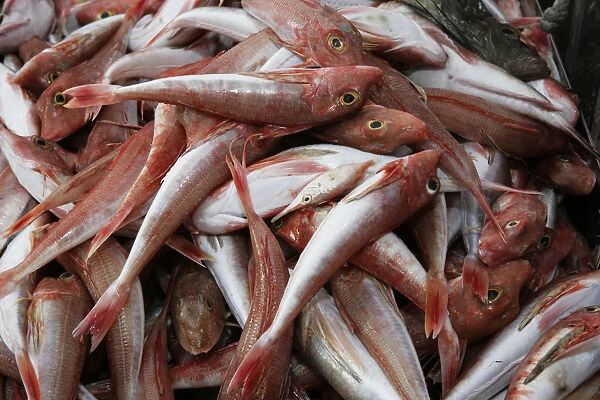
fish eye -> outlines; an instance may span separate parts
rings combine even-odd
[[[59,279],[65,280],[70,278],[74,275],[68,272],[63,272],[59,277]]]
[[[377,130],[383,128],[385,124],[385,122],[380,120],[371,120],[367,122],[367,124],[368,128],[372,130]]]
[[[570,163],[570,161],[571,161],[569,157],[565,155],[558,155],[558,160],[563,163]]]
[[[108,10],[104,10],[97,15],[97,19],[104,19],[113,16],[114,14],[112,11]]]
[[[520,223],[520,221],[518,220],[513,220],[509,222],[508,222],[505,227],[508,228],[510,228],[518,226]]]
[[[312,195],[308,194],[305,194],[302,198],[302,203],[306,204],[310,202],[312,199]]]
[[[505,294],[505,290],[503,288],[499,287],[490,287],[488,290],[487,296],[487,300],[489,304],[492,304],[499,300]]]
[[[428,193],[430,194],[434,194],[438,192],[440,187],[440,183],[437,177],[430,177],[427,182],[426,187]]]
[[[51,144],[40,136],[33,136],[31,140],[32,140],[35,145],[41,148],[46,149],[51,148]]]
[[[519,39],[520,36],[519,31],[512,27],[508,25],[503,25],[501,29],[502,33],[509,38],[514,39]]]
[[[349,91],[342,93],[339,97],[339,99],[340,103],[344,106],[351,106],[357,103],[359,99],[359,94],[355,91]]]
[[[283,221],[282,219],[278,219],[272,223],[273,228],[278,229],[282,227],[283,225]]]
[[[61,72],[59,71],[54,71],[49,73],[48,73],[46,77],[48,83],[51,83],[58,78],[61,74]]]
[[[546,248],[550,245],[551,239],[549,235],[543,235],[540,239],[538,246],[540,249],[544,249]]]
[[[208,311],[212,312],[213,310],[213,306],[212,302],[208,299],[206,299],[205,303],[208,310]]]
[[[341,53],[345,51],[346,47],[344,42],[342,38],[334,33],[330,33],[328,36],[328,43],[331,48],[335,51],[339,53]]]
[[[63,106],[67,101],[66,97],[62,91],[58,91],[54,94],[53,99],[53,104],[56,106]]]
[[[595,305],[593,306],[591,306],[585,307],[585,311],[590,312],[596,312],[600,311],[600,307]]]

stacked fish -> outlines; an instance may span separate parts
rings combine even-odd
[[[2,170],[0,300],[1,370],[7,392],[33,399],[150,399],[192,395],[242,399],[315,398],[373,399],[480,398],[563,398],[600,369],[600,277],[585,239],[572,226],[559,204],[565,196],[588,196],[597,182],[589,164],[600,155],[574,128],[580,115],[567,90],[549,76],[557,71],[538,18],[522,15],[518,4],[489,4],[473,9],[449,2],[399,2],[289,0],[272,2],[244,0],[240,7],[198,0],[72,1],[4,1],[0,45],[5,57],[0,69],[0,142]],[[481,24],[487,37],[470,37],[463,24]],[[178,391],[214,387],[215,393]]]

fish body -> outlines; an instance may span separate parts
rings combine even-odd
[[[262,123],[282,126],[295,125],[313,125],[327,122],[358,110],[366,100],[368,90],[381,76],[379,69],[367,66],[350,66],[309,70],[293,69],[251,74],[212,74],[165,78],[129,86],[91,85],[72,88],[65,91],[66,95],[72,97],[65,107],[70,108],[109,104],[125,100],[148,100],[182,105],[213,113],[243,122],[258,124]]]

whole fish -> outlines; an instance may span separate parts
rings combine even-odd
[[[312,69],[292,69],[250,74],[211,74],[164,78],[145,83],[123,87],[115,85],[89,85],[71,88],[63,92],[71,99],[64,105],[68,108],[87,107],[114,103],[128,99],[156,101],[187,106],[216,114],[243,122],[282,125],[304,125],[311,126],[338,118],[358,110],[366,100],[368,90],[381,76],[381,71],[377,68],[366,66],[343,67]]]
[[[294,318],[335,271],[355,252],[371,240],[400,224],[434,197],[439,189],[439,182],[434,174],[440,154],[434,151],[425,151],[388,163],[376,175],[353,190],[331,211],[315,233],[299,259],[294,272],[287,286],[273,322],[257,341],[236,372],[230,385],[235,387],[245,382],[255,380],[257,370],[264,368],[265,363],[273,357],[277,338],[287,329]],[[355,223],[347,223],[351,215]]]
[[[452,38],[471,51],[489,62],[499,66],[508,71],[511,75],[526,81],[548,77],[550,73],[549,67],[535,52],[520,41],[519,31],[506,24],[501,24],[478,2],[474,4],[466,0],[445,1],[433,0],[409,0],[408,3],[415,7],[421,12],[448,32]]]

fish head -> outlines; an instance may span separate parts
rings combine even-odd
[[[225,323],[225,302],[218,286],[208,271],[189,266],[181,272],[176,281],[174,288],[171,308],[174,330],[181,346],[190,353],[195,355],[208,352],[216,343],[220,337]]]
[[[70,84],[70,75],[68,71],[56,78],[38,99],[35,106],[37,113],[41,121],[41,135],[45,140],[57,141],[73,133],[91,119],[92,113],[89,108],[68,108],[64,107],[68,100],[68,96],[63,92],[69,88],[77,85],[77,83]]]
[[[41,175],[42,180],[49,179],[57,183],[63,181],[66,177],[71,175],[70,170],[60,155],[56,152],[54,143],[48,141],[39,136],[24,137],[16,135],[6,128],[0,128],[0,148],[9,162],[13,170],[20,169],[31,174]]]
[[[286,215],[272,223],[271,228],[273,232],[296,250],[301,251],[306,247],[314,232],[333,207],[333,203],[326,203],[318,206],[306,208],[298,210]]]
[[[498,199],[503,205],[494,214],[507,240],[502,240],[498,231],[492,222],[488,220],[483,226],[479,242],[479,255],[481,260],[489,266],[495,266],[516,258],[520,257],[537,245],[544,233],[547,217],[547,209],[543,202],[535,196],[517,193],[507,193]]]
[[[362,107],[368,98],[368,91],[384,74],[379,68],[370,66],[345,66],[343,67],[321,68],[319,72],[319,77],[313,85],[307,85],[301,96],[310,106],[316,122],[326,122],[357,111]]]
[[[441,185],[437,175],[437,169],[440,156],[440,152],[435,150],[426,150],[406,156],[408,160],[406,172],[411,186],[411,192],[413,195],[420,194],[415,199],[423,197],[431,200],[437,195],[440,189]]]
[[[462,286],[462,279],[458,279],[451,282],[449,289],[448,308],[452,324],[460,338],[474,341],[488,336],[512,322],[519,312],[519,293],[523,285],[532,275],[533,269],[527,260],[517,259],[493,268],[488,268],[489,286],[487,299],[483,302],[469,285]]]
[[[302,31],[302,37],[300,41],[304,44],[298,52],[322,67],[353,65],[360,64],[365,54],[362,47],[363,41],[361,34],[351,22],[338,13],[328,7],[324,6],[327,10],[323,13],[316,13],[308,24],[307,29]]]
[[[596,270],[597,266],[594,262],[595,258],[593,253],[586,240],[582,234],[577,231],[574,244],[566,258],[561,263],[560,275],[567,275],[573,273],[583,273]]]
[[[409,144],[426,138],[426,131],[425,124],[419,119],[413,115],[402,111],[388,108],[374,104],[365,104],[362,109],[353,116],[345,120],[321,129],[320,138],[376,154],[389,154],[401,145]]]
[[[576,152],[572,151],[567,151],[554,154],[542,158],[535,168],[536,177],[541,181],[549,185],[562,194],[569,196],[584,196],[590,194],[594,187],[596,182],[595,175],[591,168],[586,164]]]

